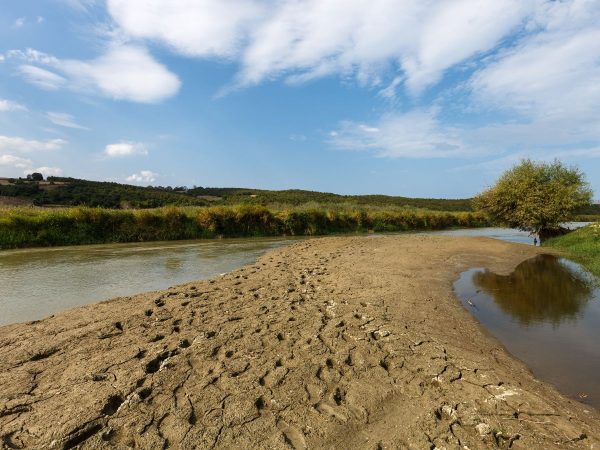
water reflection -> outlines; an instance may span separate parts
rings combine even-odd
[[[573,319],[579,315],[582,309],[591,298],[593,289],[591,284],[554,256],[550,255],[540,255],[521,263],[510,276],[498,275],[487,270],[474,273],[472,280],[475,285],[488,294],[492,295],[496,304],[506,313],[510,315],[524,325],[528,325],[534,322],[548,321],[557,324],[566,319]]]
[[[455,291],[465,308],[514,355],[525,362],[536,376],[553,384],[565,394],[600,409],[600,384],[597,380],[600,367],[600,289],[591,275],[575,263],[552,256],[542,255],[521,263],[511,275],[498,275],[484,269],[472,269],[463,273],[454,285]]]

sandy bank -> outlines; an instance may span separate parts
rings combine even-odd
[[[562,396],[553,387],[535,380],[525,366],[508,355],[496,340],[486,334],[452,295],[452,282],[467,268],[483,266],[507,273],[520,261],[537,253],[540,249],[481,238],[457,238],[409,235],[382,238],[344,237],[305,241],[267,254],[255,264],[215,279],[82,307],[39,322],[0,327],[0,441],[3,448],[205,448],[468,449],[491,448],[536,449],[600,447],[600,414]]]

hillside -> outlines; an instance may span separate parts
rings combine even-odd
[[[365,206],[389,206],[419,208],[442,211],[471,211],[470,199],[425,199],[377,195],[342,195],[301,190],[286,190],[278,191],[243,188],[209,188],[197,187],[190,189],[183,187],[142,187],[110,182],[101,182],[59,177],[49,177],[46,181],[38,182],[29,180],[0,178],[0,196],[7,198],[15,198],[28,201],[37,206],[59,205],[68,206],[99,206],[107,208],[150,208],[171,205],[221,205],[241,204],[272,205],[276,204],[298,206],[309,203],[333,205],[345,204]]]
[[[472,211],[470,199],[438,199],[412,198],[396,196],[376,195],[340,195],[336,194],[302,190],[285,190],[279,191],[238,188],[195,188],[188,191],[189,195],[219,198],[219,202],[230,204],[237,204],[244,203],[265,205],[282,204],[297,206],[312,202],[322,204],[352,204],[364,206],[386,206],[409,207],[443,211]]]
[[[204,205],[208,202],[189,195],[169,189],[133,186],[111,182],[98,182],[71,178],[49,177],[47,181],[38,182],[20,179],[0,179],[0,196],[11,198],[11,197],[29,201],[32,205],[41,206],[57,205],[64,206],[81,206],[100,207],[116,209],[125,208],[151,208],[172,205],[184,206],[189,205]]]
[[[103,182],[61,177],[50,177],[45,181],[34,181],[23,179],[0,178],[0,205],[15,205],[32,204],[38,206],[80,206],[101,207],[115,209],[140,208],[152,208],[172,205],[181,206],[232,205],[246,204],[268,206],[300,206],[308,204],[331,206],[343,205],[348,206],[417,208],[438,211],[472,211],[471,199],[438,199],[380,195],[347,195],[292,189],[279,191],[247,188],[183,187],[143,187],[111,182]],[[579,214],[600,215],[600,205],[596,203],[579,212]]]

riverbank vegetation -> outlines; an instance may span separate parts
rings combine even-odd
[[[338,233],[385,232],[446,229],[456,227],[481,227],[489,225],[487,215],[475,212],[447,212],[399,208],[362,207],[309,204],[301,207],[271,208],[255,205],[218,206],[206,207],[173,207],[139,210],[117,210],[81,207],[56,209],[28,208],[6,208],[0,211],[0,248],[150,241],[226,237],[298,235],[322,235]]]
[[[582,264],[589,270],[600,277],[600,222],[579,229],[559,237],[553,238],[544,243],[544,246],[552,247],[561,250],[572,259]]]

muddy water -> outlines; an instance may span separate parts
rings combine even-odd
[[[163,242],[84,246],[6,251],[0,252],[0,325],[39,319],[69,308],[110,298],[166,288],[173,285],[214,276],[253,262],[267,251],[295,241],[291,238],[262,239],[241,239]]]
[[[562,392],[571,397],[600,409],[600,291],[592,276],[577,265],[567,260],[549,255],[540,255],[519,265],[512,274],[505,276],[496,274],[484,269],[474,269],[464,272],[454,286],[456,293],[465,307],[477,318],[479,322],[501,341],[512,354],[524,361],[537,377],[553,384]]]

